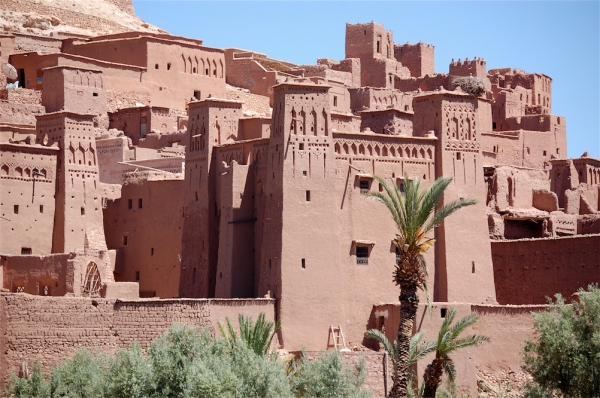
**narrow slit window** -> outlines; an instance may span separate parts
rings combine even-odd
[[[306,201],[311,201],[311,192],[312,191],[308,190],[306,192]]]
[[[143,208],[143,202],[142,198],[139,198],[138,201],[138,208],[141,209]]]
[[[133,207],[132,202],[133,204],[132,200],[133,199],[128,199],[128,209],[132,209],[132,205]]]
[[[356,249],[356,254],[357,264],[362,265],[368,265],[369,252],[369,248],[366,246],[357,246]]]
[[[304,270],[306,267],[306,262],[304,258],[302,259],[301,260],[301,265]]]

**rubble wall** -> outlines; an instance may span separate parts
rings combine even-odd
[[[500,304],[547,304],[547,297],[553,297],[555,293],[560,293],[567,299],[581,287],[586,287],[591,283],[597,283],[600,272],[600,235],[587,235],[573,237],[538,239],[526,239],[514,241],[491,241],[495,284],[497,300]]]
[[[134,340],[138,341],[144,350],[152,340],[162,334],[173,324],[180,323],[197,326],[205,325],[213,332],[218,331],[217,324],[225,322],[225,318],[229,317],[237,328],[237,316],[241,313],[256,319],[260,313],[265,313],[267,320],[274,321],[274,299],[198,299],[138,300],[125,301],[112,299],[97,299],[73,297],[45,297],[22,294],[0,293],[0,389],[6,381],[10,372],[18,372],[23,362],[39,360],[47,368],[56,362],[73,356],[78,347],[97,348],[107,352],[113,352],[119,347],[127,346]]]

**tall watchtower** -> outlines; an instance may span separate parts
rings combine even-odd
[[[239,119],[242,115],[242,103],[237,101],[208,98],[202,101],[195,101],[189,104],[188,139],[186,151],[184,215],[180,285],[180,294],[184,297],[214,297],[218,249],[219,219],[216,197],[216,166],[212,160],[214,147],[237,139]]]
[[[85,247],[95,249],[107,249],[104,235],[101,200],[99,189],[99,179],[94,132],[94,115],[86,115],[62,111],[38,116],[36,125],[38,141],[50,147],[56,143],[60,149],[57,168],[56,202],[52,249],[52,253],[64,253]]]
[[[318,307],[323,313],[332,314],[330,319],[309,319],[315,330],[328,330],[329,325],[322,322],[342,322],[342,315],[336,305],[340,299],[334,295],[340,291],[342,282],[340,277],[342,273],[339,248],[340,240],[338,224],[339,210],[334,192],[335,178],[335,162],[330,111],[329,86],[303,83],[286,83],[274,86],[274,107],[266,179],[266,199],[258,292],[261,296],[268,293],[278,299],[278,314],[293,313],[301,306],[307,308]],[[292,341],[306,341],[309,346],[318,346],[319,342],[306,340],[306,336],[300,336],[307,319],[300,317],[286,317],[284,336]],[[318,335],[309,338],[318,339]]]
[[[393,35],[392,31],[386,31],[383,24],[378,24],[374,22],[363,24],[346,24],[346,31],[345,48],[346,58],[375,59],[394,59],[394,48]]]
[[[460,210],[444,221],[442,225],[436,229],[436,267],[434,289],[434,301],[481,303],[481,302],[495,302],[495,290],[491,252],[486,213],[486,187],[483,174],[483,162],[480,141],[481,134],[491,132],[491,105],[489,101],[457,92],[439,91],[415,97],[413,104],[415,115],[414,131],[417,135],[433,131],[439,140],[436,150],[436,175],[454,178],[443,195],[443,203],[447,204],[460,198],[472,198],[478,200],[478,204]]]

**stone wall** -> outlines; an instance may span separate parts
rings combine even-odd
[[[236,325],[238,313],[242,313],[256,319],[260,313],[265,313],[267,320],[274,321],[274,299],[193,299],[137,300],[126,301],[111,299],[96,299],[69,297],[45,297],[22,294],[0,293],[0,388],[7,379],[10,372],[17,372],[24,361],[40,360],[45,367],[63,359],[71,357],[79,347],[98,348],[111,353],[118,347],[126,346],[136,339],[145,350],[153,339],[165,332],[174,323],[182,323],[190,325],[205,325],[214,333],[217,329],[217,324],[229,317]]]
[[[227,99],[232,100],[243,101],[242,109],[245,110],[256,112],[259,114],[269,116],[271,113],[271,109],[269,105],[269,97],[264,96],[250,93],[237,88],[227,87]]]
[[[600,272],[600,234],[559,238],[539,239],[526,239],[515,241],[495,241],[491,243],[497,301],[501,304],[543,304],[548,303],[546,297],[553,297],[555,293],[560,293],[567,299],[581,287],[586,287],[591,283],[597,283]]]
[[[35,116],[44,114],[45,110],[43,106],[39,105],[25,104],[13,103],[5,101],[0,101],[0,123],[14,124],[29,125],[34,126],[36,122]]]
[[[12,103],[24,104],[33,105],[41,105],[42,99],[41,91],[31,89],[20,88],[16,89],[6,89],[6,97],[5,99]]]
[[[107,90],[106,94],[107,104],[107,112],[115,112],[122,108],[134,107],[139,103],[145,105],[150,105],[150,92],[145,92],[131,91],[127,92],[123,91],[119,91]]]

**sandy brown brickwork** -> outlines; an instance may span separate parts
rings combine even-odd
[[[553,297],[555,293],[560,293],[567,299],[580,288],[592,283],[597,283],[600,272],[600,235],[583,235],[583,236],[543,239],[525,239],[517,241],[491,241],[494,270],[494,277],[497,299],[500,304],[543,304],[548,303],[546,297]]]
[[[242,109],[245,110],[256,112],[263,115],[271,115],[271,108],[269,105],[269,97],[264,96],[250,93],[236,87],[228,86],[227,89],[227,99],[232,100],[243,101]]]
[[[265,313],[267,320],[274,321],[274,299],[193,299],[139,300],[125,301],[110,299],[97,299],[66,297],[55,298],[20,294],[1,293],[0,298],[0,349],[6,355],[0,356],[0,384],[6,381],[10,371],[17,372],[23,361],[40,360],[45,367],[63,359],[71,357],[79,347],[98,348],[104,351],[111,352],[136,340],[145,349],[152,340],[162,334],[173,324],[180,323],[191,325],[205,325],[212,331],[217,331],[217,324],[229,317],[236,326],[238,313],[242,313],[256,319],[260,313]]]
[[[122,108],[131,107],[136,106],[136,102],[137,103],[145,105],[150,105],[150,92],[139,92],[133,91],[129,92],[119,91],[107,90],[106,94],[107,102],[107,112],[115,112]]]
[[[45,114],[44,107],[40,105],[22,104],[11,103],[6,101],[0,101],[0,123],[28,125],[34,126],[36,122],[35,116]]]
[[[13,103],[33,105],[41,105],[42,100],[41,91],[37,90],[28,89],[22,88],[16,89],[10,89],[6,90],[6,98],[9,102]]]

